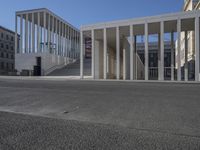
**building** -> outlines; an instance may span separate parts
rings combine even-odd
[[[200,0],[184,0],[183,12],[184,11],[189,11],[196,10],[200,8]]]
[[[151,74],[151,64],[149,56],[150,52],[149,43],[151,42],[152,36],[157,35],[157,40],[156,40],[158,47],[156,55],[157,55],[157,63],[158,77],[157,79],[161,81],[168,80],[165,76],[165,71],[170,69],[170,80],[174,81],[175,80],[179,81],[184,80],[186,81],[191,80],[199,81],[199,34],[199,24],[200,10],[195,10],[193,11],[181,12],[141,18],[136,19],[122,20],[82,26],[81,29],[81,48],[80,57],[81,67],[80,65],[81,78],[84,78],[83,70],[84,68],[83,64],[85,52],[85,38],[91,38],[92,72],[93,79],[111,79],[138,80],[142,79],[147,80],[151,80],[150,76]],[[198,34],[194,34],[194,48],[188,46],[188,41],[181,38],[183,34],[193,32]],[[166,36],[170,45],[170,65],[165,62],[165,48]],[[140,42],[137,38],[141,36],[143,37],[144,52],[143,61],[139,54],[137,46]],[[188,69],[189,58],[185,58],[191,50],[193,51],[194,69]],[[174,45],[174,41],[176,41],[176,45]],[[180,47],[184,44],[184,48]],[[183,73],[183,69],[186,71]]]
[[[0,27],[0,75],[12,75],[15,71],[15,67],[14,69],[15,63],[15,50],[14,52],[15,44],[15,32],[12,31],[1,26]],[[19,36],[17,36],[17,41],[18,43]]]
[[[194,80],[195,76],[195,32],[193,31],[183,31],[181,34],[181,55],[181,76],[182,74],[181,78],[184,79]],[[183,11],[188,11],[199,10],[200,6],[200,0],[185,0],[184,2]],[[187,49],[184,47],[188,47]],[[186,39],[184,38],[187,37]],[[187,56],[186,54],[187,51]],[[187,42],[184,42],[185,41]]]
[[[15,67],[19,74],[24,75],[37,75],[35,76],[43,75],[47,75],[56,69],[63,67],[68,64],[75,61],[79,57],[80,47],[79,43],[80,31],[70,24],[49,10],[45,8],[40,9],[28,10],[16,12],[15,30],[15,40],[17,40],[17,34],[21,35],[19,43],[15,45],[15,62],[16,66]]]

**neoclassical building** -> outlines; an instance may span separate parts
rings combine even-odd
[[[187,31],[181,32],[181,64],[182,78],[186,78],[184,79],[190,78],[188,79],[193,79],[195,75],[195,33],[192,29],[191,31]],[[200,6],[200,1],[198,0],[185,0],[184,2],[183,11],[188,11],[199,10]],[[187,56],[185,52],[185,47],[189,47],[187,49]],[[184,41],[186,40],[186,44]],[[186,36],[186,39],[185,38]],[[185,61],[186,60],[188,61]]]
[[[156,61],[158,62],[154,69],[158,71],[157,80],[163,81],[164,80],[179,81],[183,80],[186,81],[190,80],[199,81],[200,76],[199,69],[200,71],[199,60],[199,24],[200,10],[192,10],[194,11],[189,11],[141,18],[136,19],[122,20],[110,22],[106,22],[95,24],[82,26],[80,33],[80,43],[81,47],[80,56],[80,74],[81,78],[84,78],[84,70],[85,44],[85,39],[91,38],[92,74],[93,79],[139,80],[151,80],[152,67],[151,66],[150,43],[157,43],[157,48],[155,49]],[[138,44],[144,44],[144,59],[139,55]],[[186,38],[190,32],[193,32],[193,47],[189,45],[189,41]],[[190,58],[189,57],[191,50],[193,53],[193,65],[189,67]],[[166,52],[168,51],[170,66],[165,63]],[[166,51],[165,45],[166,42],[171,43],[169,48]]]
[[[15,57],[15,49],[14,51],[15,43],[15,32],[12,31],[2,26],[0,26],[0,75],[15,75]],[[19,42],[19,36],[17,36],[17,42]]]
[[[15,40],[17,44],[15,44],[15,67],[19,74],[25,72],[26,75],[30,74],[31,75],[47,75],[54,70],[63,67],[71,62],[75,61],[79,57],[80,47],[80,31],[76,28],[46,8],[41,8],[43,9],[39,9],[20,11],[16,12],[15,35]],[[20,40],[18,45],[17,41],[17,37],[18,33],[20,36]]]

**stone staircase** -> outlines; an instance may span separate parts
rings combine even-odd
[[[62,68],[54,70],[54,71],[47,75],[48,76],[80,76],[80,60],[77,60],[76,62],[69,64],[66,66]],[[84,59],[84,75],[87,76],[91,76],[91,59]]]

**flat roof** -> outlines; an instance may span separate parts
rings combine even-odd
[[[22,14],[32,13],[43,12],[47,12],[51,14],[66,24],[72,28],[73,28],[77,31],[80,32],[80,30],[79,29],[75,27],[71,24],[59,16],[54,13],[50,10],[46,8],[40,8],[36,9],[32,9],[28,10],[16,11],[16,15],[19,16]]]
[[[147,23],[151,23],[165,21],[171,21],[181,19],[193,18],[197,16],[200,17],[200,10],[193,10],[195,11],[180,12],[164,14],[160,15],[150,16],[138,18],[128,19],[112,21],[108,22],[104,22],[93,24],[85,25],[81,26],[81,30],[84,30],[99,29],[112,27],[123,26],[127,26],[131,24],[134,25]]]

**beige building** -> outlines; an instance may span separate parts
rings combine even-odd
[[[195,32],[193,31],[183,31],[181,34],[181,71],[182,77],[180,78],[185,79],[194,80],[195,68]],[[185,0],[184,2],[183,11],[188,11],[199,10],[200,8],[200,0]],[[176,61],[176,65],[177,67],[177,63]],[[188,38],[185,38],[186,37]]]
[[[15,49],[14,51],[15,45],[15,32],[12,31],[4,27],[0,26],[0,75],[10,75],[14,73],[15,67],[14,69],[15,61]],[[18,43],[19,38],[18,36],[17,41]]]

